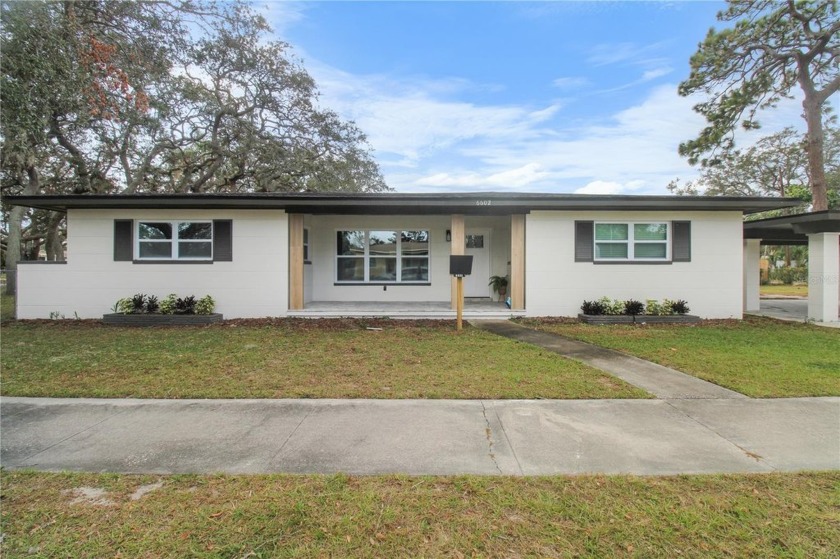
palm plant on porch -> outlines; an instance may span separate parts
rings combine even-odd
[[[501,276],[495,275],[490,277],[489,285],[492,287],[493,291],[499,294],[499,301],[503,300],[507,292],[507,288],[509,283],[509,280],[507,276]]]

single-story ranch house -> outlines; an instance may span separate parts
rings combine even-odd
[[[741,318],[744,310],[757,303],[759,235],[745,235],[743,215],[795,205],[796,200],[773,198],[477,193],[423,194],[262,193],[258,194],[185,194],[8,196],[9,203],[67,212],[67,261],[59,263],[20,263],[17,306],[18,318],[47,318],[52,313],[95,319],[110,311],[118,299],[136,294],[212,296],[226,318],[278,316],[450,316],[455,300],[449,255],[473,254],[473,273],[463,281],[468,316],[575,316],[584,300],[601,298],[687,300],[692,313],[704,318]],[[817,298],[812,319],[837,322],[838,280],[838,216],[833,212],[820,222],[783,225],[817,249],[822,279],[810,288]],[[509,276],[510,309],[500,302],[488,283],[491,276]]]

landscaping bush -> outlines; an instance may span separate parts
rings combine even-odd
[[[622,301],[612,299],[605,296],[598,300],[602,305],[604,310],[604,314],[609,315],[620,315],[624,314],[625,306]]]
[[[645,306],[642,302],[632,299],[631,299],[624,302],[624,314],[632,316],[643,314],[645,311]]]
[[[605,314],[603,304],[599,301],[584,301],[581,307],[583,314],[588,315],[601,315]]]
[[[195,309],[196,301],[194,296],[188,296],[188,297],[176,299],[174,314],[195,314]]]
[[[200,299],[195,303],[195,310],[196,314],[203,315],[208,315],[213,313],[215,309],[215,302],[210,295],[206,295]]]
[[[666,308],[664,304],[660,303],[656,300],[648,300],[647,299],[645,309],[646,307],[645,314],[649,315],[658,316],[669,314],[670,309]]]
[[[146,299],[144,309],[146,313],[157,313],[159,310],[159,303],[157,297],[150,294]]]
[[[176,306],[177,296],[176,294],[168,294],[164,299],[160,301],[160,312],[163,314],[174,314]]]
[[[807,283],[808,277],[808,269],[804,266],[799,267],[787,267],[775,268],[771,270],[769,276],[771,281],[780,282],[789,285],[795,283]]]
[[[690,310],[686,301],[682,300],[672,301],[666,300],[665,302],[668,306],[671,314],[675,314],[682,315],[687,314]]]
[[[690,311],[688,304],[685,300],[679,300],[673,301],[665,298],[662,302],[655,300],[647,300],[646,304],[634,299],[623,301],[615,300],[605,296],[595,301],[584,301],[581,308],[584,315],[619,315],[636,316],[640,315],[661,316],[678,314],[683,315]]]

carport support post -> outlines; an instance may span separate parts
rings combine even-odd
[[[744,239],[743,246],[743,310],[746,312],[760,310],[760,239]]]
[[[840,233],[834,232],[808,234],[809,287],[808,306],[808,319],[823,322],[838,322],[838,304],[840,304],[840,243]]]

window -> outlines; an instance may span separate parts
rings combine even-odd
[[[355,283],[408,283],[429,281],[429,260],[430,256],[429,234],[428,230],[401,231],[383,230],[337,231],[336,276],[337,282]]]
[[[213,260],[213,223],[209,221],[139,221],[137,225],[137,239],[136,254],[138,260]]]
[[[595,223],[594,228],[595,261],[665,261],[669,259],[669,225],[665,223]]]
[[[311,261],[310,256],[309,232],[309,228],[303,228],[303,259],[305,263]]]

